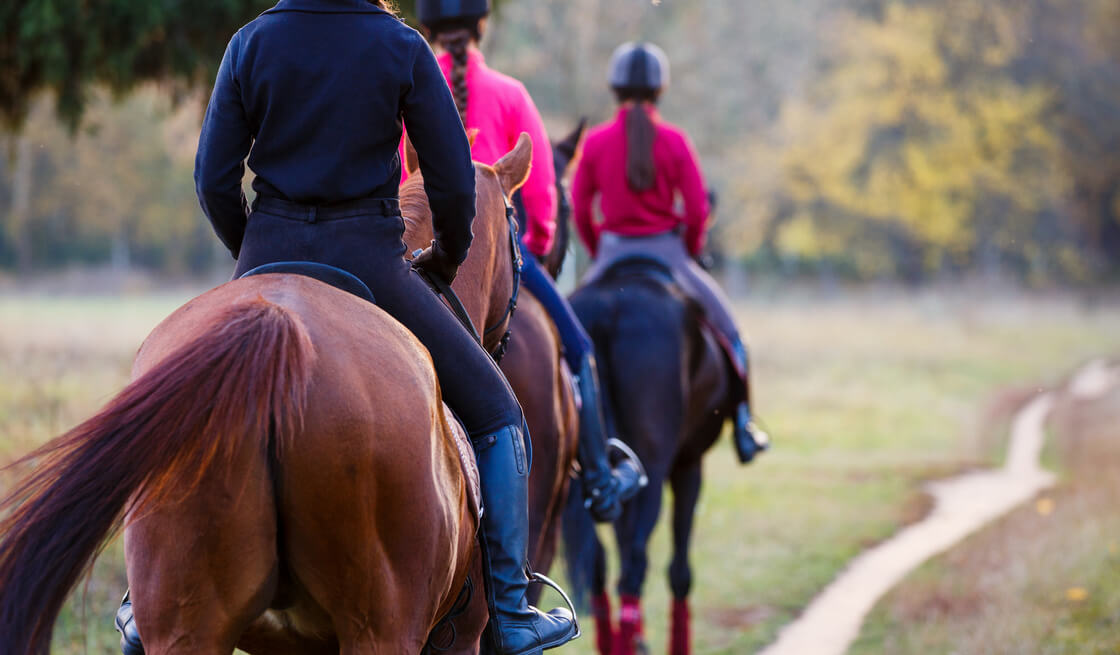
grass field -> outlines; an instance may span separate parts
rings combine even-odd
[[[766,642],[861,549],[882,539],[925,510],[918,482],[966,467],[998,461],[1002,452],[999,420],[986,420],[984,410],[996,391],[1009,385],[1053,382],[1090,355],[1120,352],[1120,307],[1082,308],[1073,300],[1058,298],[971,299],[960,293],[875,294],[866,292],[836,300],[797,299],[743,301],[738,307],[752,350],[758,410],[775,438],[775,450],[747,469],[735,465],[731,445],[723,439],[705,462],[705,481],[695,534],[693,611],[696,653],[747,653]],[[10,459],[89,416],[126,381],[130,359],[145,334],[186,297],[169,295],[129,297],[0,297],[0,460]],[[77,595],[58,628],[55,653],[117,653],[110,619],[125,585],[120,548],[114,544],[98,562],[82,603]],[[667,587],[663,572],[668,560],[668,534],[660,529],[654,537],[645,616],[652,652],[664,652]],[[589,637],[563,652],[590,653],[594,640]]]
[[[1120,654],[1120,515],[1115,511],[1120,494],[1120,394],[1119,390],[1097,401],[1060,398],[1052,416],[1048,457],[1061,476],[1059,485],[917,570],[884,598],[872,612],[852,655],[942,653],[1009,655]]]

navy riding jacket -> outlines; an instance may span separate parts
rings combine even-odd
[[[396,198],[401,175],[398,148],[404,119],[416,150],[434,219],[435,237],[448,255],[461,263],[469,247],[474,209],[474,175],[469,144],[452,97],[432,51],[421,35],[387,12],[364,0],[283,0],[233,35],[223,58],[202,127],[195,167],[196,190],[203,210],[236,259],[240,250],[249,212],[241,185],[246,157],[256,176],[252,186],[258,195],[320,206],[367,198]]]

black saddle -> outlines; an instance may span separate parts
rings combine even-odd
[[[340,268],[325,264],[307,261],[284,261],[265,264],[252,269],[244,273],[240,278],[264,274],[295,274],[310,277],[352,294],[369,302],[376,304],[375,298],[368,286],[353,274]]]
[[[599,277],[601,281],[628,281],[651,280],[667,286],[676,284],[672,270],[669,265],[660,259],[647,255],[638,254],[623,257],[611,263]]]

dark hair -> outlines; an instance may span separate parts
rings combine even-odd
[[[395,0],[367,0],[372,4],[394,15],[398,15],[398,9]]]
[[[477,42],[481,40],[481,18],[461,18],[439,21],[426,26],[431,40],[445,50],[450,53],[453,62],[450,84],[455,102],[464,126],[466,126],[466,114],[469,94],[467,84],[466,73],[468,57],[468,47],[472,41]]]
[[[614,89],[618,102],[634,101],[627,113],[625,119],[627,151],[626,176],[628,184],[633,191],[640,192],[653,188],[656,180],[656,170],[653,155],[653,145],[656,134],[656,129],[645,108],[645,103],[656,104],[660,93],[658,89],[618,87]]]

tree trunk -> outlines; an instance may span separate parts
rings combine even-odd
[[[9,214],[9,229],[16,256],[17,271],[21,274],[29,274],[33,264],[30,228],[30,202],[33,179],[32,172],[34,164],[31,140],[25,134],[17,137],[12,185],[12,199]]]

